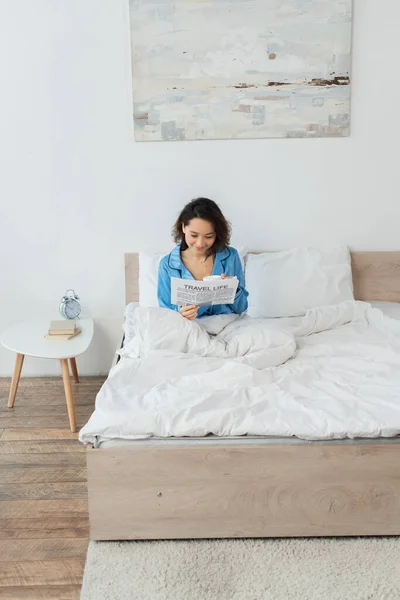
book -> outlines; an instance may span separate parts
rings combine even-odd
[[[70,334],[76,332],[77,325],[75,321],[63,320],[57,320],[55,321],[51,321],[49,329],[47,334]]]
[[[81,333],[81,329],[80,328],[76,328],[74,332],[70,333],[67,332],[55,334],[46,333],[44,337],[47,339],[60,340],[68,340],[74,337],[80,333]]]

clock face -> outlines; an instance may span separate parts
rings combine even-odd
[[[67,302],[64,309],[65,315],[68,319],[73,319],[80,315],[81,309],[81,308],[78,302],[77,301],[72,299]]]

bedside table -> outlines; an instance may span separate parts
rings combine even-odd
[[[68,340],[58,340],[48,339],[44,337],[48,330],[51,319],[45,318],[34,319],[12,325],[2,332],[0,336],[0,343],[6,348],[17,353],[8,402],[8,407],[13,408],[23,363],[25,356],[59,360],[61,364],[62,374],[71,431],[76,432],[75,412],[70,379],[68,360],[70,363],[74,381],[79,382],[79,378],[75,358],[86,351],[92,340],[94,327],[92,319],[87,317],[77,320],[77,324],[82,330],[80,334]]]

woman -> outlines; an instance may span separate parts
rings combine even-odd
[[[229,224],[216,203],[208,198],[197,198],[186,205],[181,212],[173,228],[173,236],[177,245],[170,254],[164,257],[160,262],[158,276],[158,298],[159,306],[182,312],[182,316],[189,320],[206,315],[241,313],[247,310],[247,299],[248,293],[245,289],[243,271],[237,250],[229,246],[231,230]],[[181,307],[171,304],[171,277],[176,277],[181,279],[202,280],[205,276],[218,275],[224,277],[237,277],[239,283],[234,303],[227,305],[203,306],[189,306]]]

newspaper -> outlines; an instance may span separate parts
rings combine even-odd
[[[238,281],[237,277],[226,279],[217,279],[205,281],[182,279],[171,277],[171,303],[180,306],[196,305],[197,306],[228,304],[233,304],[238,285]]]

